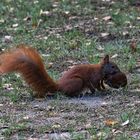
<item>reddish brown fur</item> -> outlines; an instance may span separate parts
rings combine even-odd
[[[13,49],[7,52],[0,55],[0,74],[3,74],[16,71],[17,72],[19,72],[24,78],[27,83],[36,91],[37,91],[37,95],[35,96],[42,97],[47,92],[53,92],[57,90],[58,88],[57,84],[50,78],[45,69],[41,58],[35,49],[29,47],[24,45],[20,45],[15,49]]]
[[[68,95],[70,96],[74,96],[84,89],[85,88],[89,88],[93,93],[95,90],[96,89],[101,90],[101,87],[100,82],[103,78],[101,72],[101,64],[86,64],[84,65],[79,65],[75,66],[66,72],[64,74],[59,80],[58,83],[60,89]]]
[[[100,90],[105,88],[103,84],[104,76],[109,76],[119,71],[120,71],[116,64],[109,61],[109,57],[108,55],[102,60],[100,64],[95,64],[79,65],[75,66],[63,74],[63,75],[58,81],[58,82],[53,81],[47,73],[41,58],[36,50],[25,45],[16,46],[18,47],[0,55],[0,74],[5,74],[11,72],[19,72],[24,78],[27,83],[37,92],[36,97],[44,97],[47,92],[51,92],[52,93],[57,91],[61,91],[70,96],[74,96],[80,94],[78,93],[84,89],[85,88],[89,88],[93,93],[96,89]]]
[[[119,72],[113,75],[108,76],[108,77],[105,81],[105,83],[109,85],[111,87],[116,88],[125,87],[127,84],[127,78],[125,74],[121,72]]]

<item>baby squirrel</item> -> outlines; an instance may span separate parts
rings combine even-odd
[[[36,97],[41,98],[48,94],[52,94],[55,92],[60,91],[69,96],[75,96],[79,94],[83,89],[88,88],[93,94],[95,91],[95,89],[100,90],[105,89],[104,84],[103,86],[103,81],[106,80],[106,83],[110,85],[109,81],[108,83],[106,79],[113,75],[121,72],[117,65],[109,60],[109,56],[107,55],[103,58],[99,64],[85,64],[77,65],[65,72],[62,76],[58,81],[54,81],[48,74],[41,58],[37,51],[35,49],[23,44],[22,44],[20,45],[19,45],[15,48],[13,48],[8,51],[1,54],[0,55],[0,75],[5,74],[12,72],[16,72],[21,74],[25,80],[28,85],[30,85],[31,88],[36,91],[35,96]]]

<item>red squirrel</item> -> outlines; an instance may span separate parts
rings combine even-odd
[[[40,56],[36,50],[35,49],[23,44],[19,45],[15,48],[10,49],[9,51],[5,52],[0,55],[0,75],[5,74],[12,72],[16,72],[20,73],[33,90],[37,91],[36,92],[35,96],[41,98],[39,97],[43,97],[49,93],[53,93],[57,91],[61,91],[65,94],[69,96],[74,96],[79,94],[82,90],[86,88],[90,89],[91,93],[95,91],[95,89],[100,90],[105,89],[104,85],[103,84],[103,80],[109,76],[117,73],[121,71],[120,70],[117,65],[109,60],[109,56],[107,55],[103,58],[99,64],[85,64],[77,65],[72,68],[63,74],[61,78],[57,81],[55,81],[50,77],[45,69],[43,62]]]

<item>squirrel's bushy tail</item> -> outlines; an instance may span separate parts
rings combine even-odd
[[[12,72],[17,72],[21,74],[24,78],[28,85],[29,84],[33,90],[37,91],[39,97],[44,96],[45,93],[48,92],[53,92],[57,91],[58,88],[56,83],[51,78],[47,73],[45,69],[44,65],[41,58],[36,50],[27,46],[28,45],[19,45],[15,48],[13,48],[8,51],[1,54],[0,57],[0,75],[5,74]]]

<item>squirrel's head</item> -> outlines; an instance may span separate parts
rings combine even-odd
[[[119,72],[120,72],[120,70],[118,66],[113,62],[112,63],[109,59],[109,55],[105,55],[105,56],[101,62],[102,68],[103,77],[106,78],[110,75],[113,75]]]
[[[108,76],[107,79],[106,78],[104,82],[106,82],[104,83],[110,86],[111,87],[116,88],[125,87],[127,84],[127,78],[125,74],[121,72],[119,72],[113,75]]]
[[[113,62],[112,63],[109,59],[109,55],[106,55],[103,59],[101,63],[102,67],[102,72],[103,78],[105,83],[111,87],[116,88],[125,87],[127,84],[127,78],[125,74],[121,72],[121,71],[117,65]]]

